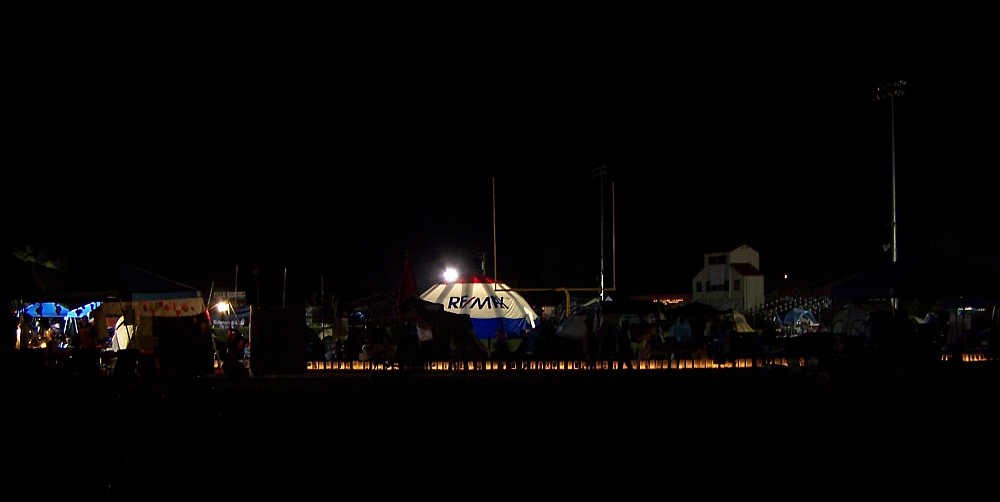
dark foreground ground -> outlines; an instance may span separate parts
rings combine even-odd
[[[188,382],[146,382],[124,385],[74,379],[28,381],[9,374],[3,386],[3,489],[6,500],[43,499],[66,496],[98,500],[285,499],[356,497],[462,499],[467,500],[740,496],[806,498],[848,495],[968,496],[990,493],[999,476],[1000,369],[993,361],[953,364],[906,375],[879,374],[827,380],[781,368],[735,370],[612,371],[544,373],[416,373],[387,372],[252,378],[238,383],[215,376]]]

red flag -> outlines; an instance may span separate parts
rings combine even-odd
[[[417,286],[414,274],[407,254],[404,266],[402,278],[397,298],[397,307],[399,310],[402,318],[403,313],[402,311],[405,300],[417,291]]]

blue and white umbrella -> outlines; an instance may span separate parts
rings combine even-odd
[[[469,315],[478,339],[494,339],[498,330],[502,330],[506,333],[515,335],[535,327],[538,322],[539,317],[524,298],[506,285],[483,275],[472,274],[461,277],[454,281],[445,281],[432,286],[419,296],[423,300],[443,305],[445,312]]]

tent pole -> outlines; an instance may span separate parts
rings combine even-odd
[[[252,348],[252,338],[253,330],[252,326],[253,322],[253,315],[254,309],[252,303],[249,308],[249,324],[247,338],[247,346]],[[249,358],[243,358],[247,360],[247,364],[249,364]]]
[[[206,301],[206,312],[205,314],[209,321],[212,332],[211,337],[213,348],[215,360],[221,363],[220,355],[216,341],[214,332],[214,328],[211,317],[210,311],[211,307],[210,300],[214,291],[214,282],[213,280],[210,286],[209,297],[209,301]],[[213,373],[215,369],[213,364]]]
[[[212,281],[209,292],[208,297],[205,302],[205,303],[210,310],[211,305],[210,301],[211,301],[212,296],[214,293],[214,281]]]
[[[118,300],[119,302],[119,307],[122,313],[122,317],[126,320],[122,323],[125,328],[127,337],[126,340],[127,341],[126,348],[130,344],[134,331],[130,333],[128,326],[125,309],[121,301],[119,296]],[[117,331],[115,335],[117,337]],[[119,345],[120,348],[120,342]]]

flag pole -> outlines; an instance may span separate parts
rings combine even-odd
[[[492,190],[493,208],[493,239],[494,247],[493,245],[494,267],[494,275],[493,277],[494,281],[498,281],[497,272],[497,263],[496,230],[496,209],[495,186],[495,176],[492,180],[493,184]]]
[[[406,248],[403,271],[397,295],[397,308],[400,320],[404,320],[404,306],[406,305],[408,298],[418,291],[415,277],[409,259],[408,250]]]

